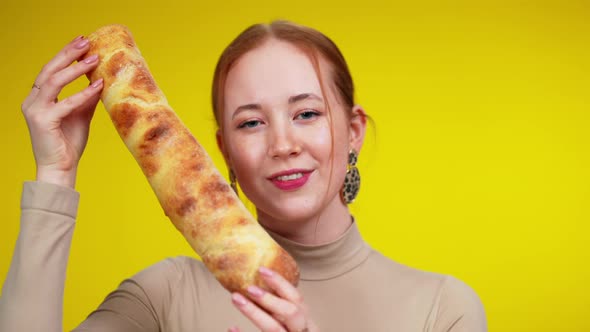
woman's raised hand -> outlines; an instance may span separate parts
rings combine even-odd
[[[34,82],[31,91],[22,104],[21,108],[28,126],[37,168],[36,180],[68,186],[74,188],[78,163],[88,140],[89,126],[99,99],[103,84],[102,79],[96,81],[83,90],[65,99],[58,101],[58,95],[65,86],[96,67],[98,59],[95,55],[82,59],[89,47],[89,41],[81,36],[72,41],[44,66]],[[79,61],[72,65],[75,60]]]
[[[309,316],[307,308],[299,291],[290,283],[279,274],[262,266],[259,271],[268,286],[272,289],[273,293],[267,292],[255,286],[250,286],[248,289],[250,300],[238,293],[232,293],[232,301],[237,308],[253,323],[263,332],[319,332],[318,328]],[[227,332],[240,332],[239,327],[231,327]]]

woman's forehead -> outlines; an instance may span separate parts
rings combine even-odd
[[[286,42],[275,40],[271,40],[241,56],[232,67],[227,76],[225,87],[225,106],[230,110],[244,103],[269,103],[286,102],[290,96],[306,93],[311,93],[322,96],[319,80],[310,57],[296,46]]]

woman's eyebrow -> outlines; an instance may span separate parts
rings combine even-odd
[[[252,103],[253,104],[247,104],[237,107],[232,116],[232,120],[238,114],[242,111],[249,110],[261,110],[262,108],[260,104],[256,104]]]
[[[309,99],[314,99],[323,102],[323,99],[320,97],[312,93],[303,93],[293,96],[292,96],[288,99],[288,103],[291,104],[298,102],[302,100]]]
[[[312,93],[303,93],[289,97],[288,102],[289,104],[293,104],[303,100],[310,99],[317,100],[323,102],[322,98]],[[247,104],[239,106],[236,108],[232,116],[232,120],[238,114],[242,111],[249,110],[261,110],[262,106],[260,104],[253,103]]]

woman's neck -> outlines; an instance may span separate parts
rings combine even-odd
[[[352,220],[347,206],[342,203],[339,196],[335,196],[333,200],[326,205],[324,209],[317,213],[302,219],[293,219],[288,216],[271,216],[257,209],[258,221],[265,228],[289,240],[303,244],[312,245],[322,244],[331,242],[337,239],[350,227]]]

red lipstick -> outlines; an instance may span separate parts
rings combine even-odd
[[[285,171],[279,172],[274,174],[268,178],[276,187],[282,190],[288,191],[292,191],[297,189],[303,186],[308,180],[311,175],[312,171],[308,170],[300,169],[292,169]]]

